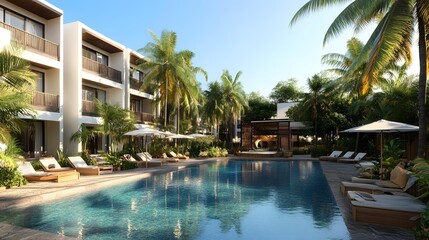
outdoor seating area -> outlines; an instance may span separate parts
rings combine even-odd
[[[41,172],[35,171],[34,167],[32,166],[30,162],[18,162],[18,169],[26,180],[30,182],[37,181],[54,181],[59,183],[62,182],[68,181],[77,180],[81,177],[79,172],[71,171],[66,171],[60,172],[62,171],[50,172]]]

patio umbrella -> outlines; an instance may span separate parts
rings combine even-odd
[[[130,136],[144,136],[145,138],[145,147],[147,153],[147,144],[146,137],[149,136],[160,135],[164,135],[164,132],[162,132],[158,130],[150,128],[141,128],[143,129],[139,129],[128,132],[123,135]]]
[[[198,133],[195,133],[187,135],[195,138],[200,137],[205,137],[210,135],[206,135]]]
[[[186,135],[180,134],[173,134],[169,136],[167,136],[167,138],[174,139],[194,139],[194,137]]]
[[[374,133],[380,133],[381,148],[380,151],[380,173],[382,170],[383,148],[383,133],[404,132],[418,131],[419,127],[417,126],[408,124],[381,119],[375,122],[360,126],[341,131],[343,133],[351,133],[355,132],[357,133],[361,132]]]

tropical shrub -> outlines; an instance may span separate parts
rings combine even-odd
[[[60,166],[63,167],[71,167],[71,163],[67,160],[67,157],[65,153],[60,149],[57,150],[57,155],[58,159],[57,160]]]
[[[200,156],[200,152],[202,152],[207,151],[210,146],[213,146],[214,140],[212,136],[208,136],[206,137],[199,137],[195,139],[192,140],[190,146],[189,150],[189,154],[191,157],[195,157]]]
[[[427,199],[429,196],[429,164],[426,159],[418,158],[413,161],[413,170],[418,179],[419,194],[418,198],[423,199]],[[420,216],[420,225],[414,228],[415,239],[429,239],[429,208],[427,205],[425,209]]]
[[[129,161],[122,161],[121,170],[125,170],[137,168],[137,163]]]
[[[21,149],[17,145],[17,143],[13,140],[6,142],[5,146],[8,146],[4,149],[0,149],[0,186],[5,186],[3,187],[9,188],[13,186],[18,186],[25,185],[27,182],[18,169],[18,167],[14,159],[17,159],[20,153],[21,153]]]
[[[228,156],[228,150],[224,148],[214,147],[210,147],[207,151],[208,156],[211,157],[224,157]]]
[[[311,157],[317,157],[329,155],[331,153],[331,149],[323,145],[313,145],[309,147],[309,150],[311,154]]]

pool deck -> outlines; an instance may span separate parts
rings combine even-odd
[[[51,201],[86,192],[96,191],[100,189],[149,177],[154,174],[165,173],[179,170],[193,164],[203,164],[219,160],[225,160],[229,158],[221,158],[217,159],[192,159],[175,163],[170,163],[166,166],[149,168],[140,168],[95,176],[81,176],[81,180],[61,183],[45,182],[38,182],[30,183],[24,186],[10,189],[0,189],[0,209],[4,210],[9,209],[17,209],[40,203],[44,203]],[[350,234],[352,240],[356,240],[363,239],[367,240],[376,239],[403,240],[414,239],[412,231],[408,229],[389,227],[378,225],[361,223],[353,221],[349,204],[340,191],[340,181],[347,181],[357,173],[353,165],[354,164],[327,162],[321,162],[322,168],[338,205]],[[0,223],[0,239],[5,239],[9,240],[16,239],[74,239],[67,237],[62,237],[58,235],[20,227],[2,223]],[[278,161],[301,160],[319,160],[306,156],[295,156],[291,158],[271,158],[265,160]]]

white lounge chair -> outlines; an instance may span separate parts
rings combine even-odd
[[[112,172],[113,170],[113,166],[111,165],[97,166],[91,166],[87,165],[85,161],[79,156],[75,156],[73,157],[68,157],[68,159],[73,167],[80,173],[83,175],[100,175],[101,171]]]
[[[337,161],[339,157],[342,153],[342,151],[334,151],[328,156],[321,156],[320,155],[319,160],[324,161]]]
[[[132,155],[128,154],[124,154],[124,160],[122,161],[126,161],[134,163],[138,166],[136,167],[146,167],[145,161],[137,161]]]
[[[338,159],[338,163],[339,162],[356,163],[363,159],[365,157],[366,153],[358,153],[352,160],[349,156],[349,158],[345,158],[343,155],[343,157]]]
[[[37,172],[34,168],[30,162],[18,162],[18,170],[20,171],[24,178],[25,178],[29,181],[50,181],[63,182],[72,180],[76,180],[80,178],[80,174],[77,172],[68,171],[64,172],[55,172],[51,173],[43,172]]]
[[[371,179],[365,181],[361,179],[353,178],[354,182],[349,182],[345,181],[341,182],[340,188],[343,195],[346,195],[348,191],[362,191],[370,193],[384,193],[405,192],[413,186],[417,181],[417,176],[412,176],[410,172],[397,166],[391,171],[391,176],[389,180],[381,180],[375,181]]]
[[[161,166],[167,164],[167,162],[163,160],[159,159],[153,159],[151,155],[147,152],[140,152],[142,153],[137,153],[137,156],[143,161],[147,164],[147,167],[157,166]]]
[[[386,225],[406,228],[410,228],[419,224],[420,213],[424,211],[426,205],[412,196],[407,194],[396,195],[376,194],[370,194],[365,192],[353,191],[349,191],[348,196],[351,205],[353,220],[358,221]]]
[[[72,168],[68,167],[61,167],[60,165],[54,157],[48,157],[39,159],[41,165],[45,172],[57,172],[68,171],[72,171],[76,172],[76,170]]]

